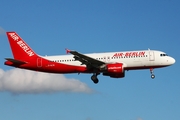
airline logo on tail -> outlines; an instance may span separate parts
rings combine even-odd
[[[22,41],[24,40],[20,40],[22,39],[14,33],[8,33],[13,40],[17,42],[16,43],[24,50],[24,52],[28,54],[29,57],[30,55],[30,57],[34,55],[34,52],[26,45],[27,44]]]
[[[14,33],[9,33],[10,36],[16,41],[18,41],[19,37]]]

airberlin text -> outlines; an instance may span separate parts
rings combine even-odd
[[[34,54],[34,53],[22,40],[14,33],[9,33],[9,34],[13,40],[17,42],[17,43],[24,51],[25,52],[29,55],[27,56],[33,56]]]
[[[144,56],[145,54],[145,52],[143,51],[139,51],[141,52],[127,52],[123,53],[125,52],[116,53],[112,56],[114,57],[133,57]]]

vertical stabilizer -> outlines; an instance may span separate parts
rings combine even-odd
[[[16,32],[7,32],[7,35],[10,45],[14,58],[14,59],[19,60],[26,60],[30,58],[37,57],[37,55],[28,45]]]

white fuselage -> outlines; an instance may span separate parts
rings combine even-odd
[[[159,67],[163,67],[171,65],[175,63],[175,59],[169,56],[165,53],[161,51],[153,50],[141,50],[139,51],[132,51],[116,52],[98,53],[89,54],[85,54],[85,55],[93,58],[104,62],[107,63],[123,63],[124,68],[128,70],[129,69],[141,69],[149,67],[153,67],[154,68]],[[51,61],[52,61],[61,63],[76,66],[85,66],[80,63],[82,62],[76,61],[74,60],[73,55],[60,55],[58,56],[48,56],[42,57]]]

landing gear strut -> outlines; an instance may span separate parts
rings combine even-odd
[[[155,77],[155,75],[153,73],[153,68],[150,68],[151,78],[154,79]]]
[[[91,76],[91,80],[96,84],[100,81],[98,79],[97,76],[99,74],[95,73]]]

